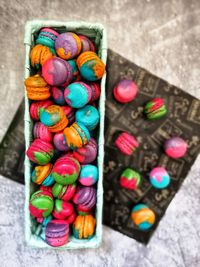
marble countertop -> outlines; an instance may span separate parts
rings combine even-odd
[[[1,72],[0,79],[1,92],[0,105],[0,138],[1,140],[15,112],[23,97],[23,79],[24,57],[23,38],[25,21],[36,18],[44,18],[64,20],[83,20],[103,23],[107,27],[109,47],[139,65],[195,96],[200,98],[200,44],[200,24],[199,20],[200,10],[200,2],[196,0],[184,0],[180,1],[172,0],[165,1],[155,0],[133,0],[91,1],[87,0],[69,1],[62,0],[48,1],[23,1],[1,0],[0,5],[1,14],[0,19],[1,48],[0,53],[1,62],[0,67]],[[0,175],[0,267],[40,266],[47,267],[64,266],[110,266],[165,267],[200,266],[200,196],[200,158],[199,156],[187,178],[171,203],[166,213],[147,247],[107,227],[103,226],[104,234],[102,246],[98,249],[70,251],[38,250],[27,247],[24,241],[24,187]]]

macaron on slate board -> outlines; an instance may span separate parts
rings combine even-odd
[[[200,128],[200,122],[198,110],[200,109],[200,101],[191,95],[155,76],[112,51],[108,49],[107,74],[107,88],[106,111],[105,136],[104,196],[103,223],[111,228],[120,232],[145,244],[147,244],[149,240],[163,216],[170,202],[177,192],[187,175],[197,156],[200,151],[200,140],[199,136]],[[23,166],[24,148],[23,129],[24,101],[20,106],[7,132],[0,145],[0,173],[5,176],[18,182],[23,183]],[[147,231],[142,231],[131,221],[131,212],[134,206],[144,203],[155,212],[155,224]],[[139,89],[136,97],[132,102],[125,104],[121,104],[114,100],[112,90],[121,79],[131,79],[135,82]],[[131,132],[137,139],[140,145],[136,151],[130,156],[125,156],[121,154],[114,144],[115,138],[123,131]],[[165,154],[164,148],[164,144],[167,139],[174,136],[179,136],[188,142],[188,150],[186,154],[183,158],[175,159],[171,158]],[[143,108],[147,102],[158,97],[164,99],[168,112],[166,115],[159,119],[150,121],[146,119],[143,113]],[[151,185],[148,175],[153,168],[161,165],[167,169],[171,178],[170,185],[163,190],[157,189]],[[141,180],[137,190],[133,190],[120,187],[120,176],[126,168],[130,168],[141,174]]]

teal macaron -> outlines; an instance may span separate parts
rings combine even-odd
[[[86,105],[86,106],[78,110],[77,111],[75,115],[76,121],[79,122],[80,122],[86,126],[90,131],[95,129],[99,121],[100,115],[99,117],[99,112],[95,107],[90,105]]]

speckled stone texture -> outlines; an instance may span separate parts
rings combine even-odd
[[[42,18],[65,20],[83,20],[102,23],[107,26],[109,47],[132,61],[173,84],[200,98],[200,44],[200,24],[199,20],[200,12],[200,0],[194,0],[144,0],[80,1],[66,1],[62,0],[46,1],[36,1],[24,0],[20,1],[2,0],[0,4],[0,31],[1,43],[0,56],[1,60],[0,67],[1,71],[0,80],[1,91],[0,106],[0,138],[1,140],[24,94],[23,87],[24,56],[23,39],[25,21],[29,19]],[[69,251],[37,250],[26,246],[24,242],[24,228],[23,223],[24,187],[0,176],[0,267],[40,266],[47,267],[64,266],[109,266],[165,267],[200,266],[200,166],[200,157],[199,157],[179,192],[171,203],[163,219],[147,247],[146,247],[127,237],[104,226],[104,235],[102,247],[95,250]]]

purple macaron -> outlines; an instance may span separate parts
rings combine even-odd
[[[87,212],[89,211],[95,206],[96,202],[96,189],[93,187],[79,187],[76,192],[73,198],[73,202],[77,205],[78,205],[78,210],[79,210]]]

